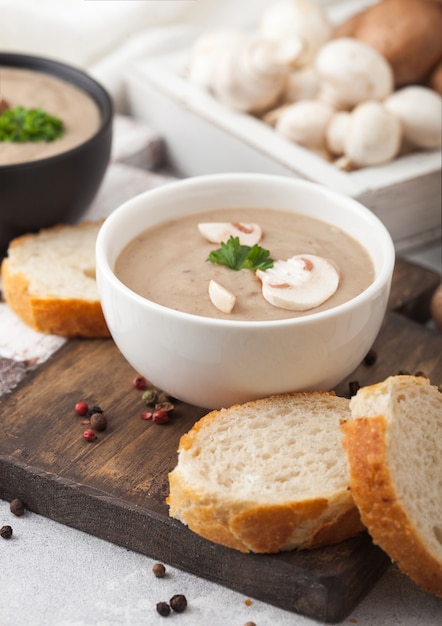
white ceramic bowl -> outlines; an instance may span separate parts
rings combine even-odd
[[[138,373],[174,397],[205,408],[218,408],[277,393],[302,390],[330,390],[357,367],[370,348],[378,333],[386,310],[394,264],[394,247],[388,231],[373,213],[352,199],[315,184],[286,177],[256,174],[218,174],[191,178],[167,184],[133,198],[114,211],[104,223],[98,235],[96,251],[98,287],[103,311],[112,336],[119,350]],[[126,287],[114,274],[114,265],[121,251],[138,233],[158,223],[183,214],[196,213],[213,208],[242,206],[272,208],[306,214],[335,225],[360,242],[368,251],[375,269],[375,280],[365,291],[350,301],[326,311],[288,320],[251,322],[212,319],[175,311],[147,300]],[[147,282],[150,269],[145,268]]]

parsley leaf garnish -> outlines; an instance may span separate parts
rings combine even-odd
[[[16,106],[13,108],[4,110],[0,115],[0,142],[5,141],[16,143],[48,141],[52,141],[58,138],[63,134],[64,130],[63,122],[59,119],[47,113],[40,108],[32,109],[27,109],[21,106]]]
[[[239,237],[235,237],[231,236],[227,242],[221,242],[219,249],[212,251],[206,261],[218,264],[225,265],[231,269],[238,271],[242,269],[257,269],[266,270],[272,267],[274,262],[269,256],[269,251],[261,247],[257,244],[251,247],[240,243]]]

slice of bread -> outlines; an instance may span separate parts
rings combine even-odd
[[[85,222],[78,225],[60,225],[42,230],[37,233],[24,235],[12,241],[1,267],[2,289],[7,303],[21,320],[38,332],[69,337],[85,337],[96,338],[109,336],[99,300],[95,277],[95,244],[98,231],[101,223]]]
[[[423,377],[396,376],[388,378],[384,382],[360,389],[350,402],[352,418],[342,423],[343,441],[349,463],[351,490],[364,522],[374,542],[382,548],[400,568],[423,589],[442,597],[442,394]]]
[[[171,517],[179,519],[193,531],[214,542],[245,552],[268,553],[294,549],[311,548],[339,542],[362,531],[359,513],[350,494],[346,457],[341,443],[340,420],[350,417],[349,400],[324,391],[283,394],[208,413],[180,440],[177,466],[169,475],[170,492],[167,500]]]

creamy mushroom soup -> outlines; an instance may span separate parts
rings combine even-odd
[[[13,143],[6,141],[0,142],[0,165],[6,165],[31,161],[49,157],[71,149],[81,144],[91,137],[98,130],[100,123],[100,113],[97,105],[91,97],[79,88],[63,80],[49,74],[23,69],[0,66],[0,95],[8,103],[9,107],[21,106],[29,109],[41,108],[47,113],[58,118],[63,122],[65,129],[63,136],[51,142],[42,141],[38,142]]]
[[[200,316],[248,321],[286,319],[329,309],[353,298],[366,289],[374,279],[374,269],[368,254],[358,242],[337,228],[316,219],[297,214],[277,210],[243,209],[221,209],[178,218],[158,225],[143,232],[129,243],[118,257],[115,269],[116,276],[129,288],[144,297],[166,307]],[[270,251],[270,258],[285,260],[297,255],[316,255],[327,260],[339,271],[339,284],[335,293],[320,305],[305,311],[294,311],[275,306],[266,301],[262,292],[262,283],[253,270],[243,269],[238,271],[207,261],[210,252],[219,248],[218,244],[211,243],[201,235],[197,224],[207,222],[256,223],[262,228],[263,236],[258,245]],[[231,313],[223,313],[212,302],[207,292],[211,279],[236,296],[236,301]]]

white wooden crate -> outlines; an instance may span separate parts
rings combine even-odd
[[[359,200],[380,217],[390,231],[398,251],[408,250],[441,237],[441,151],[423,151],[407,155],[387,164],[346,173],[309,151],[286,140],[263,122],[249,115],[229,110],[210,95],[186,79],[186,65],[193,33],[189,33],[189,47],[170,50],[170,42],[165,38],[164,45],[148,58],[136,60],[126,75],[126,94],[130,114],[149,122],[165,140],[170,165],[181,175],[187,176],[226,171],[251,171],[300,177],[328,186]],[[333,20],[337,21],[352,12],[358,4],[351,0],[329,3],[335,10]]]

